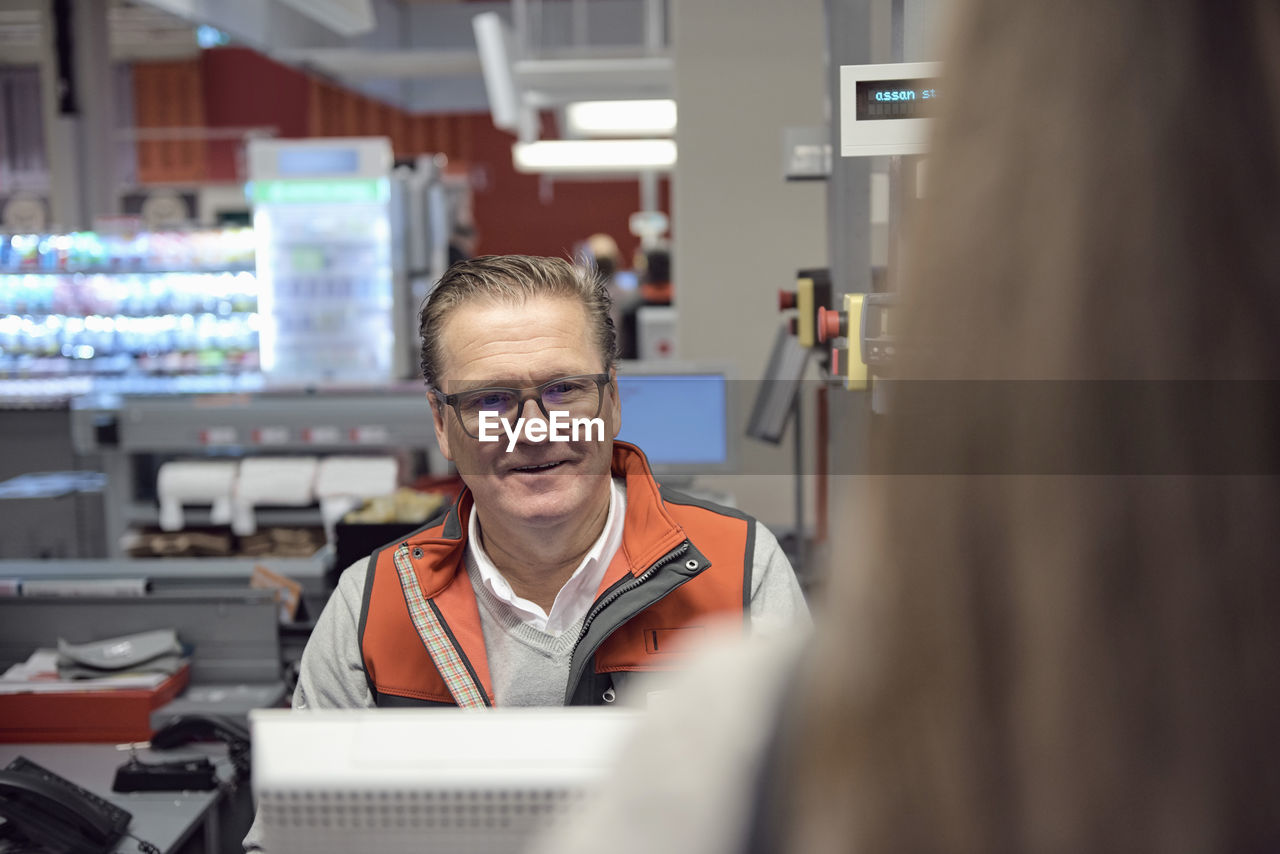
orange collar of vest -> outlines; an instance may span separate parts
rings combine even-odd
[[[683,529],[673,519],[662,502],[659,486],[653,477],[646,458],[639,448],[629,443],[615,441],[612,448],[611,476],[626,478],[627,500],[621,551],[633,575],[638,575],[686,539]],[[424,596],[429,598],[437,594],[453,580],[462,564],[470,515],[474,505],[474,498],[469,488],[464,488],[442,522],[420,531],[405,542],[413,552],[413,561]]]

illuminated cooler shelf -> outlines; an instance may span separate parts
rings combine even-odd
[[[253,229],[242,229],[119,236],[90,234],[0,236],[0,379],[31,379],[88,376],[239,374],[258,370],[258,286],[253,265]]]
[[[398,339],[407,338],[406,318],[414,312],[401,302],[406,288],[401,252],[393,252],[392,150],[386,138],[329,138],[309,140],[254,139],[247,148],[257,247],[257,271],[262,305],[261,364],[263,372],[274,381],[382,384],[403,374],[407,347],[397,347]]]
[[[255,238],[251,228],[173,232],[141,232],[130,234],[98,234],[93,232],[41,235],[0,235],[0,273],[146,272],[252,270],[254,262]]]
[[[102,266],[90,267],[79,267],[69,270],[11,269],[0,269],[0,275],[51,276],[83,275],[138,276],[158,276],[181,274],[255,272],[253,263],[207,268],[131,268]]]

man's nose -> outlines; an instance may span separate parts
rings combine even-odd
[[[547,419],[543,413],[536,399],[529,398],[523,402],[522,411],[517,415],[525,420],[526,429],[520,431],[520,440],[522,443],[535,444],[539,444],[547,440],[532,441],[528,438],[527,429],[527,425],[535,421],[546,421]]]

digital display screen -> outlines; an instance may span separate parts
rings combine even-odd
[[[622,426],[618,439],[639,445],[655,468],[671,465],[724,464],[728,458],[727,435],[727,397],[726,376],[718,374],[628,375],[620,373],[617,378],[622,410]],[[681,422],[673,423],[672,412],[681,413]]]
[[[867,338],[879,338],[891,336],[889,314],[887,306],[877,306],[873,305],[867,307]]]
[[[279,175],[300,177],[309,176],[348,175],[359,173],[358,151],[351,148],[300,147],[281,150],[277,156],[277,171]]]
[[[856,83],[856,121],[923,118],[928,116],[933,102],[938,97],[933,78],[924,79],[860,80]]]

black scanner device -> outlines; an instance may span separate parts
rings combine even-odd
[[[117,768],[112,790],[119,792],[198,790],[211,790],[220,785],[216,769],[208,757],[188,758],[162,762],[144,762],[134,756]],[[227,718],[213,715],[185,715],[174,718],[155,731],[150,740],[150,747],[156,750],[174,749],[196,741],[221,741],[227,744],[237,781],[247,779],[249,732],[241,725]]]
[[[146,763],[134,757],[117,768],[112,787],[113,791],[120,792],[164,791],[206,791],[218,787],[216,768],[207,757],[156,763]]]

